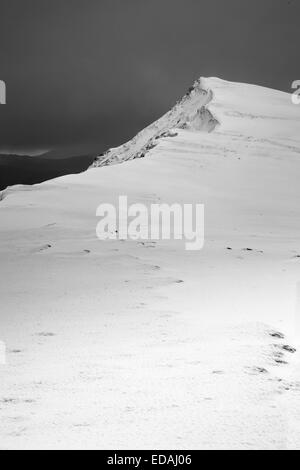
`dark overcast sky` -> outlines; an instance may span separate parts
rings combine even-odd
[[[54,148],[59,152],[73,153],[103,150],[110,146],[115,146],[130,138],[139,130],[169,109],[198,76],[218,76],[225,79],[260,84],[288,91],[293,80],[300,79],[299,49],[300,41],[300,0],[0,0],[0,79],[7,82],[7,105],[0,105],[0,145],[2,149],[12,148],[25,149]]]

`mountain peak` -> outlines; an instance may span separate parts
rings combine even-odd
[[[205,83],[207,79],[201,78],[195,81],[193,85],[182,99],[177,102],[173,108],[159,119],[147,127],[139,133],[130,141],[119,147],[110,149],[104,154],[97,157],[92,167],[99,167],[119,163],[137,158],[143,158],[147,152],[156,146],[160,138],[176,136],[176,129],[185,129],[193,131],[201,131],[212,132],[219,123],[208,109],[209,104],[213,98],[213,94],[212,90],[206,87]]]
[[[227,81],[216,77],[206,78],[202,77],[195,81],[183,98],[177,102],[173,108],[159,119],[137,134],[132,140],[97,157],[92,167],[101,167],[143,157],[159,144],[160,139],[177,136],[178,132],[182,131],[211,133],[222,125],[222,131],[232,135],[245,134],[257,138],[278,138],[278,134],[283,138],[293,139],[298,135],[299,115],[299,107],[292,105],[290,94],[260,86]],[[288,120],[291,126],[282,126]]]

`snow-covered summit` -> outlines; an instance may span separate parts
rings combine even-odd
[[[204,131],[209,133],[216,130],[221,124],[222,130],[241,131],[250,135],[278,136],[280,138],[289,138],[294,139],[300,121],[297,107],[292,108],[289,94],[259,86],[227,81],[216,77],[206,78],[202,77],[194,83],[187,93],[169,112],[137,134],[132,140],[116,148],[110,149],[95,160],[92,167],[100,167],[144,157],[148,152],[157,146],[161,138],[170,137],[177,137],[177,129],[184,129],[196,132]],[[279,124],[283,120],[289,120],[291,125],[289,129]],[[271,124],[267,130],[265,118],[269,119]]]
[[[157,141],[163,137],[168,137],[176,136],[176,129],[186,129],[211,132],[217,127],[218,122],[209,111],[207,106],[213,98],[213,93],[203,85],[203,79],[199,78],[189,90],[187,94],[168,112],[159,119],[147,127],[139,133],[130,141],[119,147],[111,149],[103,155],[98,157],[92,166],[96,167],[108,165],[138,158],[144,157],[146,153],[157,145]]]

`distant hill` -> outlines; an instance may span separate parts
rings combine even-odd
[[[40,156],[34,157],[30,156],[10,155],[0,155],[0,190],[2,190],[9,186],[20,184],[30,185],[40,183],[45,181],[51,179],[68,174],[73,174],[82,172],[86,170],[94,160],[96,156],[79,156],[56,159],[50,158],[45,158],[45,156]]]

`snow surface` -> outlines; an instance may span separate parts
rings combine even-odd
[[[294,350],[300,341],[300,248],[299,243],[300,107],[293,105],[289,94],[260,87],[210,78],[197,81],[193,90],[167,114],[128,143],[100,157],[93,168],[80,175],[63,177],[34,187],[13,187],[2,194],[0,206],[1,338],[7,345],[7,365],[0,367],[0,448],[9,449],[300,449],[300,357]],[[119,195],[128,195],[130,202],[204,203],[206,209],[205,248],[198,252],[186,252],[182,241],[141,242],[131,241],[99,241],[96,237],[96,207],[103,202],[116,203]]]

